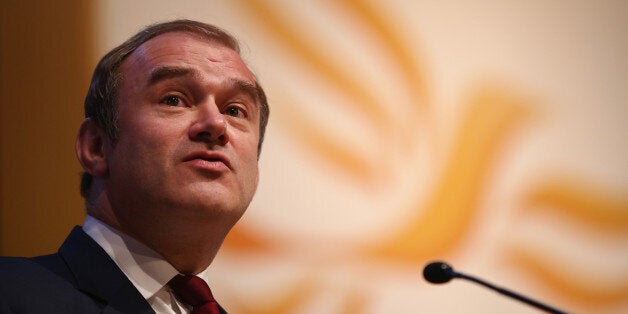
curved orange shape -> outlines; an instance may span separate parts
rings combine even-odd
[[[341,60],[335,60],[326,53],[327,47],[315,44],[313,40],[299,33],[295,24],[289,17],[281,15],[282,10],[273,7],[268,1],[250,0],[240,0],[241,4],[276,41],[280,45],[298,60],[303,69],[311,73],[330,88],[335,90],[347,100],[344,104],[366,120],[381,136],[379,140],[384,140],[392,136],[401,137],[417,134],[416,124],[419,119],[423,125],[431,123],[426,79],[416,51],[394,29],[395,24],[388,22],[368,1],[341,1],[337,3],[348,8],[346,16],[355,18],[374,41],[378,42],[384,55],[391,59],[391,67],[399,76],[399,81],[405,92],[404,96],[409,96],[407,108],[411,109],[405,114],[399,114],[377,98],[378,90],[369,87],[369,78],[359,77]],[[352,166],[353,163],[343,162],[349,159],[358,160],[356,153],[341,149],[338,144],[330,145],[335,139],[326,135],[318,123],[304,118],[300,125],[309,130],[294,133],[305,133],[306,137],[298,138],[297,142],[312,140],[314,144],[324,148],[332,148],[331,152],[310,150],[328,162],[340,166]],[[416,153],[416,147],[412,145],[398,145],[391,148],[406,154]],[[291,105],[280,108],[291,116],[300,114],[299,110]],[[378,158],[371,158],[369,163],[375,163]],[[340,157],[335,160],[336,153]]]
[[[539,184],[525,196],[525,212],[553,212],[579,222],[582,226],[603,231],[628,232],[628,200],[625,196],[613,195],[599,191],[597,187],[585,184],[586,180],[570,179],[565,178],[550,180]]]
[[[583,276],[575,273],[569,273],[566,268],[556,264],[551,256],[538,252],[533,252],[528,249],[517,248],[509,250],[507,254],[508,264],[513,265],[517,270],[533,279],[541,286],[545,287],[548,293],[554,294],[568,300],[572,303],[594,308],[597,310],[604,306],[608,307],[625,302],[628,298],[628,282],[619,283],[614,285],[602,280],[596,282],[594,277],[587,280],[583,279]]]
[[[385,48],[390,55],[395,61],[403,77],[408,94],[413,96],[414,103],[409,105],[413,108],[427,106],[429,102],[429,97],[427,87],[427,82],[423,74],[423,69],[421,65],[415,61],[418,52],[407,45],[399,35],[399,31],[393,29],[394,24],[386,20],[382,14],[367,1],[357,0],[346,0],[338,2],[349,8],[351,13],[357,18],[363,21],[363,25],[368,28],[375,40],[381,41],[381,46]]]
[[[264,1],[252,0],[240,0],[243,7],[248,10],[271,35],[277,39],[277,44],[285,46],[286,50],[298,58],[303,66],[314,73],[330,86],[343,92],[351,101],[347,102],[366,117],[380,132],[389,132],[394,124],[393,118],[377,100],[372,91],[350,74],[350,69],[338,66],[322,53],[323,47],[314,46],[313,40],[309,42],[303,35],[297,32],[294,25],[290,23],[288,19],[280,15],[281,10],[274,9]],[[292,108],[283,108],[287,111]]]
[[[468,233],[474,221],[478,210],[477,204],[487,187],[486,181],[490,178],[493,158],[499,153],[500,146],[505,143],[507,136],[512,133],[516,125],[528,117],[529,110],[526,101],[503,92],[488,90],[476,92],[465,108],[469,108],[455,138],[455,144],[444,167],[444,172],[429,199],[423,206],[417,201],[409,205],[416,208],[416,215],[400,230],[391,234],[384,242],[368,249],[377,258],[414,264],[418,261],[439,257],[452,252],[461,242]]]
[[[374,181],[376,176],[376,171],[374,161],[378,159],[371,156],[365,156],[349,149],[343,140],[339,140],[339,136],[333,136],[324,130],[324,127],[312,124],[312,122],[305,118],[307,115],[300,113],[299,107],[295,107],[283,112],[275,112],[281,122],[285,127],[285,129],[290,130],[290,135],[298,139],[295,143],[302,144],[303,148],[311,152],[313,156],[318,158],[324,162],[324,167],[331,166],[336,173],[344,175],[355,182],[361,184],[369,183]]]

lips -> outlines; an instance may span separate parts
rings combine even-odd
[[[228,158],[224,155],[220,153],[211,151],[198,151],[190,154],[185,157],[183,161],[186,162],[194,162],[203,165],[215,165],[220,163],[224,164],[227,168],[232,169],[232,166]]]

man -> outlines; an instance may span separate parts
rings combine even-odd
[[[243,214],[253,197],[258,181],[258,159],[269,111],[264,91],[240,57],[237,42],[223,31],[213,26],[193,21],[179,20],[148,27],[103,57],[96,68],[85,102],[85,119],[79,129],[75,146],[78,159],[85,172],[81,184],[81,193],[85,198],[88,216],[83,226],[74,229],[56,254],[32,258],[1,258],[0,263],[0,313],[225,313],[213,299],[206,283],[206,272],[228,232]]]

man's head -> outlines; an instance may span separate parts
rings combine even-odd
[[[181,224],[189,229],[208,230],[224,236],[242,214],[252,199],[258,182],[258,158],[269,110],[263,90],[241,58],[235,40],[218,28],[193,21],[175,21],[149,27],[106,55],[96,69],[85,104],[86,118],[79,131],[76,144],[78,158],[87,174],[82,183],[82,193],[87,199],[88,213],[145,242],[157,242],[155,229],[162,233],[174,228],[172,224]]]
[[[207,40],[216,42],[234,51],[239,53],[240,49],[237,40],[223,30],[215,26],[191,20],[176,20],[169,22],[154,24],[144,29],[105,55],[97,65],[84,103],[85,117],[90,119],[105,132],[107,136],[113,143],[117,142],[119,134],[117,122],[118,116],[118,89],[123,77],[119,66],[140,46],[151,39],[162,34],[174,32],[183,32],[193,34]],[[261,150],[269,114],[269,108],[264,91],[260,85],[256,83],[257,92],[260,103],[260,122],[259,131],[260,137],[258,145],[258,155]],[[87,172],[83,172],[80,189],[82,197],[89,199],[89,192],[94,178]]]

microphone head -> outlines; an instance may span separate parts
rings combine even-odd
[[[428,281],[432,283],[439,284],[445,283],[451,280],[455,276],[455,272],[454,272],[452,267],[446,263],[439,261],[435,261],[437,262],[432,262],[425,266],[423,273],[424,278]]]

